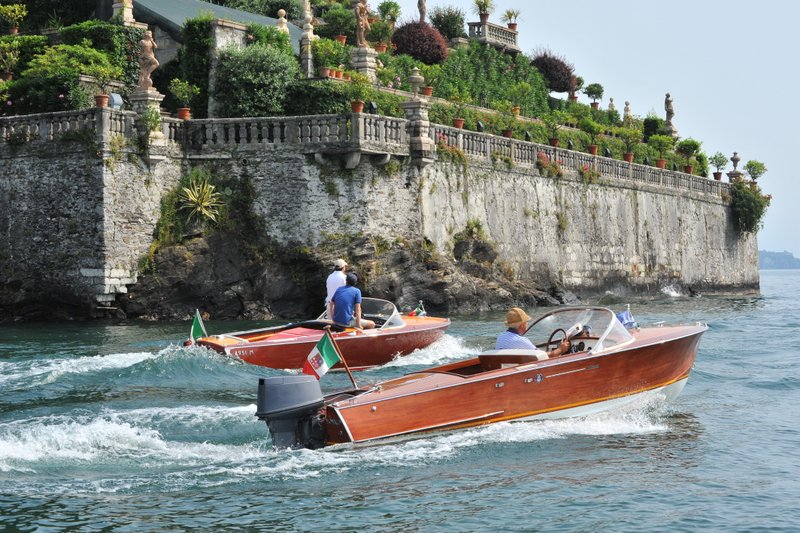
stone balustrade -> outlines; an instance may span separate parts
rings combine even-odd
[[[469,22],[468,25],[469,32],[468,33],[469,38],[504,51],[521,52],[517,42],[518,32],[503,26],[488,22]]]
[[[302,145],[306,153],[325,154],[386,154],[408,157],[410,138],[406,119],[363,113],[335,115],[181,120],[170,118],[163,119],[162,130],[167,140],[187,146],[191,150],[222,149],[234,146],[240,149],[257,149],[259,145],[285,143]],[[603,177],[710,195],[719,197],[730,189],[729,184],[679,172],[592,155],[585,153],[431,123],[430,134],[431,140],[459,148],[467,157],[489,160],[499,157],[509,158],[519,167],[535,167],[538,155],[543,152],[550,160],[558,161],[565,170],[576,171],[585,166],[596,169]],[[136,113],[105,108],[91,109],[0,118],[0,144],[7,143],[16,134],[27,139],[23,142],[51,141],[58,140],[68,132],[96,131],[98,142],[108,142],[114,135],[135,136]]]

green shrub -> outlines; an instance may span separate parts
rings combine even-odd
[[[3,108],[3,114],[21,114],[57,111],[73,109],[73,102],[68,96],[76,93],[79,75],[99,69],[113,69],[106,54],[83,45],[58,45],[46,49],[43,53],[35,57],[29,62],[28,66],[9,87],[9,98]]]
[[[648,144],[655,150],[657,151],[660,159],[663,159],[666,153],[672,150],[675,143],[675,139],[668,135],[652,135],[648,140]]]
[[[96,7],[96,2],[84,0],[25,0],[28,10],[28,15],[24,21],[22,27],[27,30],[42,29],[51,26],[50,22],[53,20],[60,20],[62,25],[71,25],[92,18]]]
[[[406,54],[428,65],[441,63],[448,57],[448,45],[446,40],[439,31],[432,26],[424,22],[410,22],[397,28],[391,38],[398,54]]]
[[[293,80],[286,89],[285,114],[290,116],[301,115],[336,114],[344,112],[349,106],[349,97],[346,90],[345,84],[326,81],[315,81]]]
[[[382,20],[389,22],[393,25],[399,18],[401,12],[401,8],[399,4],[393,0],[383,0],[378,6],[378,12]]]
[[[278,18],[278,11],[283,8],[286,12],[286,18],[289,20],[299,20],[304,17],[302,0],[229,0],[224,4],[229,7],[274,18]]]
[[[455,6],[434,6],[430,18],[431,23],[448,41],[454,38],[468,37],[464,30],[465,26],[465,12],[461,9]]]
[[[92,48],[104,52],[113,66],[122,70],[120,79],[126,86],[126,93],[133,91],[137,85],[140,71],[138,60],[140,49],[139,41],[144,37],[144,30],[96,20],[92,20],[62,28],[60,32],[63,44],[81,44],[88,38]]]
[[[334,40],[325,38],[321,38],[312,42],[312,51],[315,69],[326,67],[336,68],[341,64],[349,64],[349,55],[347,47]]]
[[[294,55],[294,51],[290,43],[289,34],[280,31],[274,26],[268,26],[255,23],[251,23],[248,29],[253,38],[253,44],[258,44],[272,46],[289,55]]]
[[[315,33],[321,37],[332,39],[337,35],[345,35],[348,43],[355,44],[355,18],[353,10],[337,4],[331,9],[325,12],[324,17],[325,24],[315,29]]]
[[[370,25],[370,29],[366,37],[371,43],[390,43],[393,31],[389,22],[380,20],[374,22]]]
[[[8,43],[15,43],[19,53],[17,64],[11,71],[16,78],[22,71],[26,69],[31,59],[37,55],[43,52],[48,44],[48,40],[45,36],[37,35],[4,35],[0,37],[0,45],[8,45]]]
[[[648,142],[651,136],[656,135],[660,135],[664,130],[665,124],[665,120],[650,114],[643,120],[643,138],[644,142]]]
[[[746,182],[742,180],[731,183],[731,205],[734,225],[739,232],[746,233],[754,233],[761,227],[762,221],[771,200],[771,196],[767,195],[763,195],[761,189],[754,181]]]
[[[211,33],[211,24],[213,17],[209,14],[204,14],[199,17],[185,21],[182,32],[184,40],[184,46],[179,50],[178,60],[182,71],[180,77],[199,88],[200,92],[191,102],[191,107],[196,118],[203,118],[207,117],[210,56],[213,41]]]
[[[217,75],[219,81],[216,86],[214,96],[218,103],[218,115],[224,117],[250,117],[267,116],[283,113],[287,89],[292,80],[299,76],[299,68],[296,59],[269,46],[255,45],[242,49],[232,46],[220,51]]]

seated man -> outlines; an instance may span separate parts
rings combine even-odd
[[[361,304],[362,298],[361,291],[355,285],[357,281],[357,276],[353,273],[348,273],[346,277],[346,285],[337,289],[331,301],[333,309],[333,321],[336,323],[366,329],[371,329],[375,327],[375,322],[361,318]]]
[[[529,339],[523,336],[528,328],[528,324],[531,319],[522,309],[515,307],[508,311],[505,324],[508,328],[505,332],[501,333],[498,337],[495,348],[496,350],[507,349],[521,349],[536,350],[537,348]],[[564,339],[557,347],[547,353],[549,357],[560,355],[567,352],[570,347],[570,343],[568,339]]]

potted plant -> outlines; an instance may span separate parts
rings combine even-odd
[[[522,81],[516,83],[510,88],[508,93],[513,105],[512,111],[515,115],[519,115],[521,111],[521,104],[527,100],[532,91],[531,85],[527,82]]]
[[[20,22],[27,16],[27,7],[23,4],[11,4],[9,5],[0,5],[0,19],[4,20],[10,25],[9,34],[17,34]]]
[[[513,106],[511,102],[506,100],[492,102],[491,108],[498,112],[498,116],[494,120],[494,128],[501,133],[502,136],[509,138],[513,136],[513,129],[516,119],[512,111]]]
[[[597,139],[602,134],[603,128],[600,124],[591,119],[590,117],[586,116],[581,119],[578,124],[579,128],[589,136],[588,152],[592,155],[597,155],[598,150]]]
[[[192,98],[198,95],[200,91],[198,87],[188,82],[177,78],[175,78],[170,81],[169,86],[170,91],[180,103],[183,106],[177,110],[177,115],[179,119],[186,120],[190,119],[190,105]]]
[[[550,113],[543,115],[541,119],[547,129],[549,137],[549,144],[554,147],[557,147],[559,142],[558,133],[559,130],[563,125],[566,120],[566,116],[564,112],[557,110],[555,110]]]
[[[0,78],[7,81],[12,79],[13,75],[13,71],[16,67],[19,61],[20,55],[20,43],[16,40],[11,40],[7,41],[0,41]]]
[[[723,171],[727,164],[728,160],[727,156],[720,152],[716,152],[710,159],[709,163],[717,169],[713,172],[713,176],[716,181],[721,181]]]
[[[464,122],[464,113],[469,97],[465,91],[457,90],[451,95],[450,100],[453,105],[454,116],[453,121],[453,126],[457,128],[463,128]]]
[[[109,99],[108,88],[112,80],[116,79],[122,76],[122,72],[121,68],[108,65],[95,65],[88,69],[87,74],[95,78],[100,92],[95,95],[95,100],[96,106],[102,108],[107,107]]]
[[[583,89],[584,82],[583,78],[579,76],[573,76],[570,81],[570,87],[568,95],[569,102],[576,102],[578,99],[577,92]]]
[[[373,42],[376,52],[381,53],[386,52],[388,46],[387,43],[391,40],[392,30],[387,21],[379,20],[371,24],[370,30],[368,34],[368,39]]]
[[[356,72],[351,73],[351,80],[348,85],[347,93],[351,101],[351,109],[353,113],[359,113],[363,112],[364,105],[370,94],[371,90],[371,85],[368,77],[362,73]]]
[[[633,128],[619,128],[617,134],[619,138],[623,141],[626,147],[626,151],[623,154],[623,159],[627,162],[633,162],[633,148],[642,140],[643,134],[641,130]]]
[[[591,107],[594,109],[599,109],[599,104],[597,100],[603,99],[602,98],[604,90],[601,84],[597,83],[592,83],[585,87],[582,91],[592,100]]]
[[[696,155],[700,148],[701,144],[700,142],[691,138],[687,138],[678,142],[675,146],[675,150],[686,159],[686,164],[684,168],[684,172],[692,175],[693,169],[692,162],[692,158]]]
[[[327,77],[332,74],[331,69],[335,69],[337,65],[344,63],[348,59],[348,54],[344,46],[333,40],[321,38],[312,41],[312,51],[315,64],[319,70],[320,76]]]
[[[519,9],[507,9],[503,14],[501,20],[507,24],[508,29],[515,31],[517,30],[517,21],[521,13]]]
[[[388,24],[393,31],[396,22],[400,15],[401,9],[400,4],[392,0],[385,0],[378,5],[378,12],[382,20],[388,23]]]
[[[148,140],[162,139],[165,136],[161,130],[162,126],[160,110],[158,108],[153,106],[148,106],[140,115],[141,124],[148,134]]]
[[[665,153],[673,148],[675,140],[672,136],[666,135],[651,135],[648,140],[648,144],[659,153],[659,158],[656,162],[656,167],[663,169],[666,165],[666,161],[664,157]]]
[[[420,68],[421,73],[425,80],[425,86],[421,88],[422,94],[426,96],[432,96],[434,87],[437,84],[442,72],[442,68],[440,64],[436,64],[430,65],[422,64]]]
[[[744,167],[744,171],[746,172],[753,182],[756,182],[761,176],[767,172],[767,168],[764,163],[754,160],[748,160]]]
[[[495,5],[493,0],[473,0],[474,12],[479,16],[481,23],[486,23],[491,13],[495,10]]]

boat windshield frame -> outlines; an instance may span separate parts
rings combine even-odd
[[[619,320],[614,312],[607,308],[601,307],[585,306],[587,307],[573,307],[559,308],[549,312],[530,323],[525,335],[529,337],[534,344],[541,347],[549,340],[549,336],[559,328],[564,330],[569,338],[576,336],[588,326],[590,336],[597,339],[590,351],[596,353],[611,350],[630,343],[635,339]],[[558,335],[555,339],[560,340],[562,336]]]
[[[376,329],[384,329],[402,327],[406,325],[395,305],[390,301],[376,298],[362,297],[361,308],[362,314],[362,318],[372,320],[384,321],[381,325],[376,325]],[[329,320],[327,309],[316,320]]]

